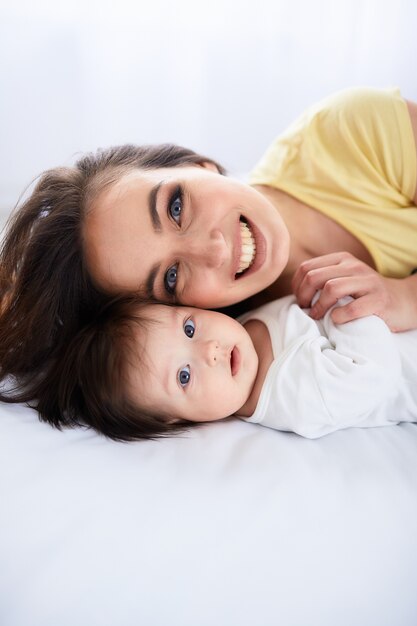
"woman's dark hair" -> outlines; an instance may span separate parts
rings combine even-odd
[[[156,407],[154,411],[144,409],[130,398],[130,387],[128,375],[128,367],[149,367],[144,349],[140,344],[140,337],[158,322],[142,314],[145,304],[144,300],[132,296],[117,298],[104,306],[100,313],[90,323],[83,327],[69,343],[63,354],[59,372],[55,371],[48,382],[49,390],[34,406],[38,411],[41,419],[59,428],[86,425],[114,440],[125,441],[152,439],[177,433],[198,424],[181,420],[173,422],[172,416],[164,413]]]
[[[86,266],[83,249],[83,220],[86,212],[97,193],[120,178],[122,174],[134,169],[148,169],[180,166],[208,162],[214,164],[223,175],[224,169],[214,161],[185,148],[169,144],[143,146],[127,145],[105,149],[83,156],[74,166],[51,169],[40,176],[32,193],[14,212],[7,224],[0,252],[0,381],[12,376],[14,383],[3,387],[0,393],[0,400],[11,402],[43,401],[52,380],[59,371],[63,350],[79,330],[93,319],[97,312],[111,298],[93,283]]]

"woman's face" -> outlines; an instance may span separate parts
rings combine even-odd
[[[134,170],[127,173],[117,182],[103,190],[94,200],[86,216],[84,234],[87,261],[91,274],[98,285],[109,292],[134,291],[163,302],[174,302],[202,308],[223,307],[240,301],[260,291],[275,281],[287,263],[289,251],[289,234],[276,208],[262,195],[250,186],[219,174],[213,165],[203,165],[147,170]]]

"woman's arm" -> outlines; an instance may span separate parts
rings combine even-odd
[[[414,138],[416,149],[416,155],[417,153],[417,103],[410,101],[406,100],[408,110],[413,131]],[[416,186],[415,193],[413,199],[414,202],[417,206],[417,184]]]
[[[331,312],[334,323],[343,323],[369,315],[374,314],[382,318],[393,332],[397,332],[417,328],[417,274],[401,279],[397,279],[384,277],[364,263],[347,252],[340,252],[311,259],[301,264],[293,276],[292,287],[300,306],[308,307],[315,292],[321,290],[320,298],[311,310],[310,315],[319,320],[337,300],[347,295],[353,296],[356,300]],[[417,154],[417,104],[406,100],[412,128]],[[417,185],[412,199],[417,206]]]
[[[347,252],[338,252],[308,260],[301,264],[295,273],[292,283],[293,291],[301,307],[305,308],[309,307],[314,293],[321,289],[320,297],[309,313],[315,319],[321,319],[328,309],[344,296],[349,295],[355,298],[352,302],[333,311],[332,318],[335,323],[340,324],[369,315],[374,314],[383,319],[392,332],[398,332],[417,328],[417,274],[402,279],[386,278],[363,262]]]

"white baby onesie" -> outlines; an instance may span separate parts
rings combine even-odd
[[[329,310],[322,320],[316,321],[309,317],[308,312],[297,305],[294,296],[287,296],[245,314],[238,319],[242,324],[253,318],[264,322],[270,334],[274,359],[267,373],[255,412],[246,420],[276,429],[295,432],[309,438],[315,438],[350,426],[370,427],[396,424],[403,421],[417,421],[417,330],[394,334],[378,316],[370,316],[340,325],[333,324]],[[339,300],[339,307],[352,299]]]

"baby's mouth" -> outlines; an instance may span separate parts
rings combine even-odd
[[[234,376],[238,373],[240,366],[240,361],[241,359],[239,349],[235,345],[231,352],[230,357],[230,364],[232,376]]]
[[[238,269],[235,275],[235,278],[240,278],[253,263],[256,256],[256,247],[255,238],[249,225],[241,215],[240,220],[241,252]]]

